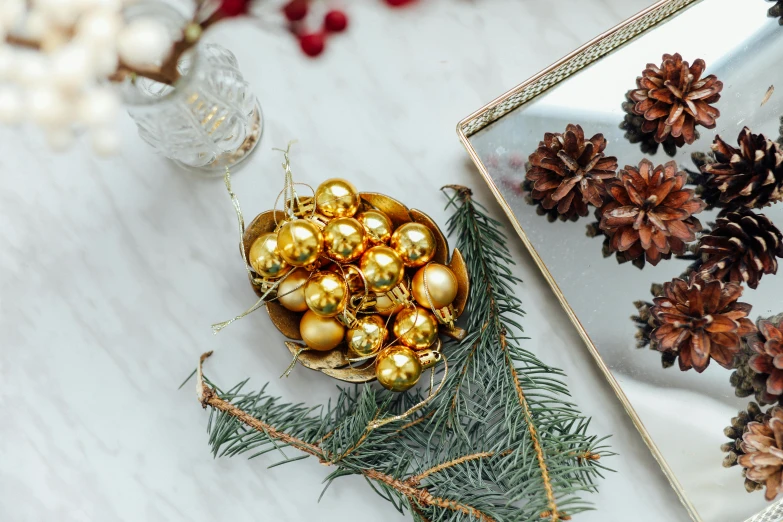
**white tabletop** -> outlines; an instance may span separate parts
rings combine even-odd
[[[153,154],[126,119],[122,155],[110,160],[94,159],[83,142],[64,154],[50,154],[34,132],[0,129],[0,343],[0,503],[3,521],[284,521],[309,520],[351,522],[405,520],[358,477],[340,478],[317,503],[327,469],[308,459],[269,470],[276,457],[212,459],[207,446],[206,413],[197,403],[193,386],[176,390],[204,350],[217,350],[205,369],[216,382],[229,386],[248,376],[254,389],[269,380],[269,389],[291,401],[324,402],[335,393],[335,381],[299,367],[287,380],[277,378],[291,360],[280,336],[261,311],[213,337],[209,325],[244,310],[254,299],[237,252],[235,218],[221,181],[199,179]],[[350,3],[351,29],[331,41],[320,60],[307,60],[287,35],[238,22],[217,28],[211,37],[235,52],[263,107],[267,123],[260,148],[235,178],[235,188],[248,218],[270,207],[281,181],[280,156],[270,150],[298,138],[292,165],[298,180],[314,184],[334,175],[351,179],[360,190],[386,193],[430,214],[443,225],[448,217],[439,187],[451,183],[470,185],[497,218],[504,218],[455,135],[457,121],[607,28],[647,6],[652,0],[421,0],[415,8],[394,11],[378,0]],[[566,369],[576,402],[591,416],[596,434],[612,434],[611,445],[619,455],[605,462],[614,469],[591,498],[598,510],[576,517],[580,522],[689,520],[675,494],[526,251],[508,227],[526,313],[527,346],[548,363]]]

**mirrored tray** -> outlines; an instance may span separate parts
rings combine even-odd
[[[621,104],[648,62],[660,64],[663,53],[679,53],[691,64],[697,57],[707,61],[706,74],[714,74],[725,83],[721,99],[716,105],[722,113],[714,130],[699,127],[700,139],[677,150],[674,159],[683,170],[697,171],[691,159],[692,152],[708,152],[716,133],[734,146],[743,126],[777,140],[783,108],[783,69],[779,60],[783,44],[783,28],[767,12],[775,3],[763,0],[664,0],[608,32],[461,121],[457,132],[520,236],[538,264],[694,521],[712,522],[769,522],[783,520],[783,504],[765,502],[763,492],[746,493],[740,467],[723,468],[720,445],[728,441],[723,430],[753,397],[737,398],[729,381],[731,373],[714,362],[702,373],[662,367],[660,352],[636,346],[635,300],[651,301],[650,284],[667,282],[685,272],[691,261],[672,258],[640,269],[630,263],[619,264],[614,257],[603,257],[601,237],[587,237],[586,226],[596,221],[592,213],[574,222],[551,221],[537,212],[524,195],[525,163],[546,132],[563,132],[568,122],[583,125],[587,137],[602,132],[608,142],[606,153],[617,157],[620,167],[637,164],[645,156],[658,165],[671,160],[661,146],[655,154],[643,153],[639,144],[630,143],[620,125],[625,115]],[[751,319],[783,312],[783,270],[777,275],[766,275],[756,291],[746,287],[740,300],[752,304]],[[760,211],[783,229],[783,202]],[[697,216],[705,227],[714,222],[717,211],[705,211]]]

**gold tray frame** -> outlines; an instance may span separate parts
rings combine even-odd
[[[660,0],[655,4],[600,35],[519,85],[472,113],[458,123],[457,134],[519,236],[545,277],[609,383],[692,519],[696,522],[704,522],[686,496],[681,485],[646,429],[643,423],[589,337],[546,266],[527,236],[470,142],[469,138],[490,124],[535,98],[557,84],[670,17],[704,0]],[[772,505],[744,522],[780,522],[783,518],[783,500]]]

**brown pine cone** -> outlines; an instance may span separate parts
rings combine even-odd
[[[712,146],[712,151],[709,156],[701,155],[693,158],[697,163],[702,162],[700,169],[704,176],[701,180],[703,187],[701,197],[711,206],[761,208],[783,199],[783,149],[775,142],[760,134],[753,134],[749,128],[745,127],[738,136],[739,149],[733,147],[717,136]]]
[[[679,54],[664,54],[661,66],[650,63],[637,80],[638,89],[631,91],[630,97],[635,103],[634,112],[646,119],[642,128],[643,132],[655,132],[655,140],[661,144],[670,136],[684,139],[685,143],[692,144],[696,138],[695,126],[699,124],[709,129],[715,128],[717,119],[720,115],[719,110],[711,105],[719,100],[723,85],[713,74],[702,78],[706,65],[703,59],[697,59],[691,67]]]
[[[724,433],[731,441],[721,445],[721,450],[727,454],[723,462],[723,467],[731,467],[737,464],[738,457],[744,453],[741,448],[742,437],[749,422],[764,422],[766,416],[758,404],[754,402],[750,402],[746,410],[739,411],[737,416],[731,419],[731,425],[724,428]]]
[[[744,468],[746,479],[766,486],[765,497],[768,502],[776,498],[783,490],[783,408],[775,406],[768,413],[762,422],[749,422],[746,427],[739,446],[743,454],[738,456],[737,463]]]
[[[644,256],[652,265],[657,265],[661,258],[670,254],[683,254],[686,250],[686,242],[693,241],[701,228],[699,220],[692,215],[705,209],[704,201],[695,196],[693,190],[683,188],[687,179],[686,172],[679,172],[675,161],[654,168],[650,160],[641,160],[638,168],[627,166],[619,172],[617,180],[609,186],[609,194],[613,201],[608,202],[601,210],[600,228],[610,237],[610,249],[624,253],[629,260]]]
[[[556,209],[558,213],[569,218],[588,215],[588,203],[600,208],[603,204],[606,196],[605,180],[614,178],[617,167],[617,159],[613,157],[606,157],[603,152],[608,143],[601,133],[585,141],[583,129],[578,125],[568,124],[565,133],[547,133],[537,149],[529,158],[531,166],[527,172],[526,178],[531,184],[533,200],[539,201],[545,210]]]
[[[740,350],[741,336],[756,332],[756,327],[747,317],[752,305],[736,302],[744,290],[738,283],[725,283],[714,280],[706,281],[693,274],[688,281],[678,278],[664,284],[663,295],[654,299],[654,306],[651,310],[656,326],[650,336],[659,351],[675,352],[678,356],[679,366],[682,371],[694,368],[699,374],[706,369],[711,359],[727,369],[732,369],[734,357]]]
[[[635,102],[630,99],[630,90],[626,95],[627,101],[622,103],[622,108],[625,113],[624,120],[618,127],[624,131],[624,138],[628,140],[631,144],[640,144],[640,148],[643,154],[648,155],[655,155],[661,146],[667,155],[674,157],[679,147],[683,146],[685,142],[683,137],[675,138],[671,136],[667,137],[663,143],[658,143],[655,139],[655,135],[650,132],[644,132],[642,129],[646,121],[643,116],[637,115],[634,111]]]
[[[754,334],[747,337],[747,342],[755,354],[748,360],[748,365],[761,379],[764,385],[764,394],[761,398],[767,403],[772,403],[780,399],[783,394],[783,313],[768,319],[758,319],[757,324],[758,331]]]
[[[779,24],[783,26],[783,0],[771,0],[777,3],[769,9],[768,14],[770,17],[774,17],[779,18]]]
[[[702,273],[723,281],[745,283],[751,288],[756,289],[763,274],[776,274],[778,266],[777,257],[783,257],[783,233],[765,216],[742,207],[735,210],[725,210],[720,213],[712,230],[701,238],[699,250],[703,256],[703,261],[699,269]]]

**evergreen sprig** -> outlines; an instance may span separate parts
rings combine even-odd
[[[448,224],[465,259],[471,279],[466,339],[443,346],[450,366],[441,392],[425,407],[401,420],[370,428],[372,422],[400,415],[423,399],[420,392],[396,394],[368,385],[340,389],[336,403],[313,407],[286,403],[264,391],[245,392],[246,380],[226,392],[211,384],[198,369],[200,402],[212,410],[208,424],[209,440],[214,456],[231,456],[246,453],[251,457],[278,451],[282,457],[274,466],[312,456],[334,469],[325,479],[327,487],[334,479],[347,475],[363,475],[373,489],[401,512],[409,511],[417,522],[465,522],[568,521],[571,515],[590,508],[581,494],[595,490],[595,481],[603,468],[599,459],[606,454],[599,438],[588,434],[589,422],[570,401],[561,371],[546,365],[520,346],[522,308],[514,292],[517,282],[509,267],[513,264],[499,222],[492,220],[466,187],[449,187],[455,190],[448,204],[456,209]],[[292,457],[284,451],[289,446],[302,453]]]

